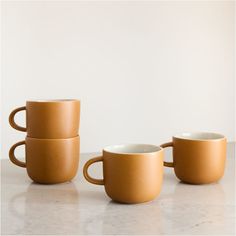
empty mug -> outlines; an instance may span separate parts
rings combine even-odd
[[[146,202],[152,200],[159,195],[161,189],[163,176],[163,149],[160,147],[152,145],[140,144],[129,144],[127,145],[119,145],[109,146],[103,149],[103,155],[89,160],[85,165],[83,171],[85,179],[91,183],[105,186],[105,190],[108,196],[115,201],[125,203],[137,203]],[[96,162],[103,162],[103,179],[93,179],[88,173],[89,166]]]
[[[45,139],[53,138],[57,139],[62,138],[62,139],[76,137],[78,134],[79,125],[80,117],[80,101],[72,99],[67,99],[65,100],[45,100],[27,101],[26,106],[20,107],[12,111],[9,117],[9,122],[11,126],[17,130],[27,132],[27,136],[35,138],[47,138]],[[14,118],[16,113],[23,110],[26,110],[26,127],[22,127],[16,124]]]
[[[70,180],[76,175],[78,167],[79,161],[79,155],[80,143],[79,136],[73,138],[67,139],[38,139],[34,138],[26,137],[25,141],[18,142],[12,146],[9,152],[9,156],[11,161],[15,164],[21,167],[26,167],[28,175],[33,181],[44,184],[53,184],[65,182]],[[14,153],[16,148],[21,145],[25,145],[25,152],[26,156],[25,158],[25,162],[20,161],[16,158]]]
[[[226,155],[226,140],[225,136],[215,133],[200,132],[196,133],[184,133],[177,135],[172,138],[172,142],[166,143],[160,146],[164,148],[169,147],[173,147],[173,163],[168,162],[164,162],[164,165],[168,167],[173,167],[176,175],[181,181],[192,184],[205,184],[217,181],[223,176],[224,172],[225,163]]]

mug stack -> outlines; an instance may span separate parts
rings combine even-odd
[[[44,184],[55,184],[69,181],[74,178],[77,172],[79,164],[80,140],[79,132],[80,118],[80,101],[75,99],[67,99],[65,100],[47,100],[27,101],[26,106],[20,107],[12,111],[9,117],[9,122],[12,127],[17,130],[22,131],[27,133],[25,140],[17,143],[12,146],[9,152],[9,156],[11,161],[18,166],[26,168],[28,175],[33,181]],[[19,126],[15,121],[15,116],[17,112],[26,110],[26,127]],[[14,154],[16,147],[21,145],[25,145],[25,163],[17,159]]]

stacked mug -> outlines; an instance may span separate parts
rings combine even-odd
[[[9,117],[9,124],[15,129],[20,131],[27,132],[26,139],[15,144],[11,147],[9,154],[10,160],[15,164],[21,167],[25,167],[29,176],[33,181],[44,184],[54,184],[69,181],[76,175],[79,163],[80,138],[78,134],[80,119],[80,101],[73,99],[67,99],[65,100],[47,100],[27,101],[26,106],[20,107],[12,111]],[[17,112],[26,110],[26,127],[22,127],[16,124],[15,119],[14,119]],[[15,148],[21,145],[25,145],[25,162],[18,160],[15,155]]]

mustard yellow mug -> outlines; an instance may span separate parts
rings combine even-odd
[[[215,133],[204,132],[186,133],[188,132],[173,136],[172,141],[161,145],[162,148],[171,147],[173,148],[173,162],[164,162],[164,165],[168,167],[173,167],[176,175],[181,181],[191,184],[205,184],[214,182],[219,180],[223,176],[224,172],[226,156],[226,138],[224,135]]]
[[[129,144],[127,145],[119,145],[109,146],[103,149],[103,154],[90,160],[84,165],[83,172],[87,181],[91,183],[105,186],[105,190],[108,196],[115,201],[125,203],[138,203],[150,201],[157,197],[159,194],[161,189],[163,176],[163,149],[160,147],[152,145],[140,144]],[[96,162],[103,162],[103,179],[93,179],[88,173],[89,166]]]

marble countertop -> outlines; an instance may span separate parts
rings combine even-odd
[[[106,196],[103,186],[92,185],[85,180],[82,175],[82,169],[84,162],[95,155],[93,154],[81,154],[81,160],[78,175],[72,182],[55,185],[41,185],[33,183],[28,177],[25,169],[15,166],[8,160],[1,160],[1,182],[2,184],[1,205],[2,216],[1,221],[1,227],[2,235],[16,234],[25,235],[75,235],[80,234],[85,235],[89,234],[98,235],[108,234],[145,235],[173,234],[184,235],[204,234],[215,235],[235,235],[235,144],[228,145],[226,168],[225,174],[220,182],[208,185],[189,185],[179,182],[176,178],[171,168],[165,168],[163,187],[160,195],[154,201],[147,203],[132,205],[119,204],[112,201]],[[92,176],[97,177],[102,177],[101,163],[90,167]],[[171,158],[167,156],[168,161]]]

